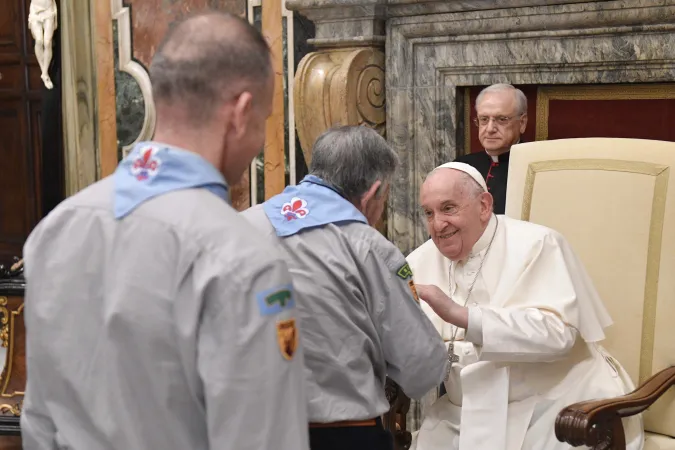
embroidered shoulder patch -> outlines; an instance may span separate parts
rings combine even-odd
[[[285,310],[293,309],[295,306],[295,302],[292,284],[283,286],[263,291],[256,294],[257,301],[261,315],[274,315],[280,313]]]
[[[283,204],[280,213],[285,216],[287,221],[298,219],[302,219],[306,217],[309,213],[306,200],[297,197],[293,197],[290,202]]]
[[[298,345],[298,331],[296,327],[295,319],[288,319],[290,320],[279,321],[276,326],[277,330],[277,340],[282,356],[287,360],[291,360],[296,352]]]
[[[419,302],[419,298],[413,279],[409,279],[411,280],[408,280],[408,285],[410,289],[414,299],[418,304]]]
[[[135,176],[138,181],[144,181],[151,178],[154,178],[157,174],[161,165],[161,160],[155,155],[159,149],[154,147],[149,147],[140,151],[138,156],[134,160],[131,166],[130,171],[133,176]]]
[[[410,268],[408,263],[406,263],[398,269],[396,273],[398,277],[399,277],[404,280],[408,279],[408,278],[412,277],[413,274]]]

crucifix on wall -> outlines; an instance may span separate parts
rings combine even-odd
[[[41,69],[41,77],[45,85],[48,89],[52,89],[53,85],[48,72],[52,57],[52,39],[57,26],[57,6],[55,0],[32,0],[29,9],[28,25],[35,42],[35,52],[38,63]]]

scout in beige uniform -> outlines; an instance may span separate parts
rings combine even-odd
[[[296,298],[283,256],[267,243],[229,205],[227,184],[237,180],[261,146],[273,88],[269,55],[264,39],[245,20],[214,13],[194,17],[174,27],[154,58],[151,73],[158,116],[156,141],[140,143],[112,175],[61,203],[32,233],[25,247],[27,285],[26,306],[28,382],[21,424],[25,449],[120,450],[307,450],[308,439],[302,351],[298,341]]]
[[[379,417],[390,409],[384,391],[385,378],[389,375],[410,396],[419,397],[441,382],[445,368],[445,350],[438,334],[422,311],[417,301],[411,272],[401,252],[371,226],[379,220],[387,197],[388,185],[399,160],[384,139],[371,129],[362,127],[345,127],[327,131],[318,139],[313,149],[310,174],[297,186],[288,187],[283,193],[243,213],[247,218],[283,246],[297,293],[297,306],[302,322],[301,334],[305,352],[310,428],[310,447],[314,450],[347,449],[381,450],[392,449],[391,436],[382,429]]]

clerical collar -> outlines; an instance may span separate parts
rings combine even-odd
[[[509,150],[497,156],[491,155],[487,152],[487,149],[485,152],[490,158],[493,163],[507,163],[508,165],[510,153],[510,148]],[[520,139],[514,144],[512,145],[516,145],[520,143]]]
[[[509,162],[509,157],[511,154],[511,150],[505,152],[498,156],[496,156],[492,155],[487,152],[485,152],[493,163],[504,163],[508,164]]]
[[[491,240],[497,225],[497,218],[493,213],[488,224],[482,235],[473,247],[469,257],[472,257],[477,255],[481,252],[486,249]]]
[[[507,151],[497,156],[493,155],[491,155],[486,152],[486,155],[490,158],[491,162],[496,163],[504,163],[508,164],[509,161],[510,151]]]

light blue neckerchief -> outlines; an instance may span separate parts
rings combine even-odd
[[[280,194],[263,203],[263,208],[278,236],[283,237],[294,235],[304,229],[321,226],[331,223],[357,222],[367,223],[365,216],[351,203],[341,195],[332,187],[316,176],[308,175],[296,186],[289,186]]]
[[[176,190],[192,188],[205,188],[224,200],[229,204],[228,186],[221,173],[212,165],[198,154],[154,142],[142,142],[137,144],[127,157],[119,164],[113,175],[114,179],[114,214],[116,219],[123,218],[144,202],[154,197]]]

